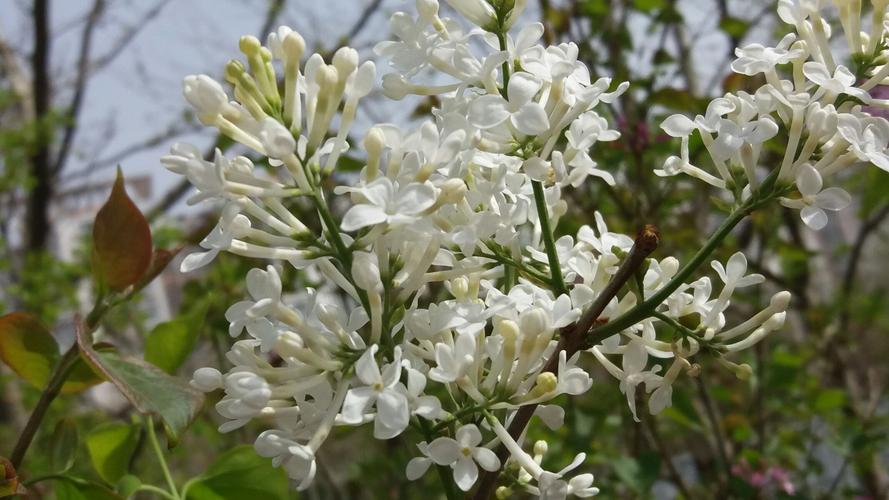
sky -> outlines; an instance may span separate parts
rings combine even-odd
[[[186,104],[181,94],[181,80],[186,75],[196,73],[219,75],[228,59],[239,57],[237,42],[241,34],[258,34],[266,14],[268,0],[168,0],[151,20],[144,20],[158,2],[147,0],[111,0],[104,21],[98,28],[92,52],[98,58],[108,56],[122,36],[139,23],[145,23],[137,35],[108,65],[95,72],[85,94],[82,116],[72,155],[63,178],[66,187],[109,180],[113,177],[115,163],[107,160],[170,129],[184,129],[190,132],[160,141],[157,145],[123,157],[121,163],[126,175],[149,175],[153,182],[153,198],[157,198],[178,182],[178,177],[162,168],[158,160],[175,141],[189,141],[203,147],[211,144],[212,131],[197,132],[183,119]],[[370,0],[288,0],[278,22],[286,24],[301,32],[310,46],[331,48],[355,23]],[[81,20],[92,5],[92,0],[56,0],[51,3],[51,24],[56,34],[52,54],[54,74],[61,89],[72,80],[82,26]],[[713,0],[681,0],[680,7],[686,16],[697,60],[706,60],[729,50],[723,37],[712,32],[716,22],[712,8]],[[26,57],[30,50],[29,0],[0,0],[0,33]],[[413,0],[384,0],[379,10],[358,37],[350,42],[365,57],[371,57],[373,44],[388,37],[387,19],[396,9],[413,10]],[[371,106],[364,110],[364,127],[377,120],[402,122],[412,107],[400,105],[384,107],[369,100]],[[713,72],[728,69],[702,65],[701,81],[709,81]],[[632,24],[639,37],[646,37],[646,20],[640,19]],[[536,19],[535,2],[531,1],[526,17]],[[386,72],[385,65],[378,65],[378,74]]]

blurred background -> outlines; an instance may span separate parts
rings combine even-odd
[[[107,196],[118,164],[126,175],[128,192],[151,222],[156,246],[194,245],[214,225],[216,213],[184,204],[191,189],[157,161],[177,141],[192,142],[207,151],[230,146],[192,117],[180,92],[186,74],[205,73],[219,78],[243,34],[265,35],[282,23],[300,31],[313,51],[328,55],[344,44],[357,48],[364,59],[374,59],[373,44],[388,38],[388,17],[397,10],[414,11],[412,0],[0,0],[0,314],[21,309],[37,314],[64,347],[73,342],[73,318],[88,311],[91,291],[88,238],[93,217]],[[549,441],[547,460],[566,464],[577,452],[586,451],[604,498],[889,498],[887,383],[889,379],[889,324],[886,263],[889,175],[875,168],[857,169],[844,181],[857,204],[838,214],[819,234],[809,231],[793,212],[774,206],[741,226],[717,260],[743,248],[753,268],[770,281],[732,310],[740,317],[764,306],[775,290],[791,290],[795,299],[784,331],[759,344],[746,360],[755,370],[751,380],[740,381],[715,363],[674,389],[674,407],[635,424],[616,385],[605,373],[595,372],[593,390],[566,402],[566,424],[558,434],[530,432]],[[594,158],[619,180],[615,187],[590,182],[568,194],[569,214],[560,222],[559,233],[571,233],[601,211],[611,229],[631,233],[647,222],[661,227],[663,255],[689,256],[718,222],[719,204],[701,184],[651,174],[677,146],[658,127],[669,113],[702,114],[710,98],[757,85],[729,71],[733,46],[776,41],[785,31],[770,0],[529,0],[524,22],[543,22],[546,43],[574,42],[594,74],[632,82],[630,90],[611,111],[623,138],[594,151]],[[183,276],[175,262],[134,301],[107,317],[102,325],[124,351],[141,353],[147,333],[176,321],[195,331],[196,349],[178,373],[187,378],[197,366],[227,366],[222,355],[230,344],[224,310],[243,296],[246,270],[263,264],[225,254],[204,272]],[[344,429],[320,451],[318,479],[300,498],[415,498],[436,496],[436,481],[409,483],[403,476],[413,438],[380,442]],[[73,417],[83,437],[111,424],[131,425],[131,409],[111,385],[104,383],[84,393],[58,399],[29,458],[30,472],[48,468],[51,425],[63,416]],[[233,447],[251,443],[255,428],[219,435],[211,400],[170,458],[175,477],[184,481],[202,472]],[[12,446],[39,394],[0,364],[0,455]],[[428,119],[434,102],[415,98],[392,104],[376,94],[362,101],[355,137],[379,121],[406,125]],[[134,430],[123,472],[158,481],[160,473],[144,450],[144,437]],[[118,479],[93,471],[87,449],[74,468],[109,484]],[[311,278],[290,275],[285,284],[293,292],[311,284]],[[279,470],[263,470],[268,484],[285,482]],[[267,498],[298,497],[285,489],[261,492]],[[35,491],[60,497],[48,483]],[[692,142],[692,155],[702,154],[702,145]],[[228,498],[259,498],[235,492]],[[456,16],[445,4],[441,15]],[[784,152],[763,156],[771,162]]]

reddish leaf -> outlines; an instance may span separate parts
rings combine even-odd
[[[0,457],[0,498],[16,495],[22,495],[27,493],[23,486],[20,483],[16,472],[11,462],[7,459],[3,457]]]
[[[150,229],[144,216],[126,193],[122,172],[118,169],[118,174],[109,198],[99,211],[95,219],[93,230],[93,268],[95,276],[101,284],[114,291],[121,291],[136,283],[149,267],[152,257],[152,245]]]

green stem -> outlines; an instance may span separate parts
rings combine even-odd
[[[502,78],[503,86],[502,91],[504,98],[507,94],[507,90],[509,82],[510,74],[510,69],[509,60],[507,60],[502,63]],[[508,47],[507,45],[506,32],[500,29],[497,34],[498,39],[501,51],[506,51]]]
[[[757,204],[747,204],[733,211],[688,263],[664,286],[644,301],[626,313],[591,331],[587,341],[593,345],[651,316],[656,308],[687,280],[731,232],[735,226],[745,218],[756,208]]]
[[[176,500],[180,499],[177,488],[167,465],[163,452],[161,448],[154,429],[154,423],[152,418],[150,415],[147,419],[146,424],[148,436],[150,443],[161,467],[162,472],[170,490],[170,498]]]
[[[63,356],[52,373],[47,385],[30,415],[27,422],[18,439],[10,457],[10,461],[15,469],[19,469],[28,450],[51,404],[60,392],[68,375],[74,366],[79,356],[79,350],[76,342]]]
[[[134,492],[141,491],[151,492],[170,500],[176,500],[177,497],[175,497],[168,492],[162,489],[152,485],[143,484],[138,487]]]
[[[550,222],[546,203],[544,189],[542,183],[538,181],[532,181],[533,190],[538,218],[540,222],[542,235],[544,242],[550,270],[552,284],[556,289],[557,295],[567,294],[568,290],[564,282],[553,233]]]
[[[354,282],[351,277],[352,257],[351,253],[344,243],[339,232],[339,226],[332,215],[323,194],[319,189],[312,198],[320,217],[327,229],[328,236],[333,244],[339,261],[343,267],[343,273],[354,286]],[[366,291],[362,290],[355,286],[358,295],[361,303],[368,314],[371,314],[369,302]]]

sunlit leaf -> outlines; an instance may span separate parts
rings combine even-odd
[[[113,484],[120,480],[128,471],[130,460],[137,447],[139,439],[139,430],[136,426],[120,423],[109,423],[98,428],[89,433],[86,438],[86,445],[93,467],[104,480]]]
[[[204,321],[205,314],[207,309],[206,305],[201,305],[190,313],[173,320],[156,325],[148,335],[145,344],[145,360],[160,368],[170,374],[174,374],[185,361],[195,346]]]
[[[271,460],[258,456],[251,446],[239,446],[220,456],[210,467],[188,490],[186,500],[232,500],[249,498],[276,499],[289,499],[288,478],[283,470],[272,466]]]

